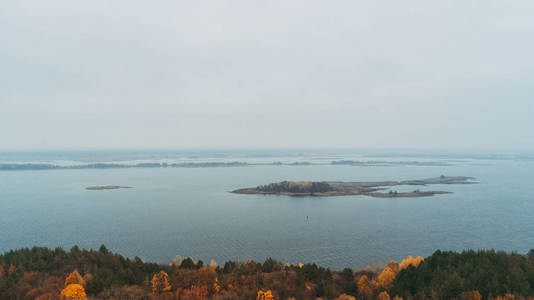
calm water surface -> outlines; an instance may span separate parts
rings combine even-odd
[[[218,262],[248,258],[259,260],[272,257],[285,262],[313,262],[336,269],[347,267],[362,267],[414,255],[428,256],[437,249],[450,250],[489,248],[525,252],[534,247],[534,165],[533,161],[494,160],[482,163],[463,162],[450,166],[407,166],[367,167],[320,165],[306,166],[262,166],[203,168],[139,168],[31,171],[0,171],[0,252],[34,245],[69,248],[76,244],[86,248],[97,248],[102,244],[113,250],[125,255],[168,264],[178,254],[208,261],[213,258]],[[425,198],[372,198],[361,196],[327,197],[323,198],[249,195],[230,194],[228,190],[284,180],[319,180],[372,181],[418,179],[442,175],[475,176],[480,184],[424,187],[420,190],[447,190],[455,193]],[[133,189],[94,191],[84,190],[88,185],[132,185]]]

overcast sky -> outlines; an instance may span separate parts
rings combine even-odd
[[[108,1],[37,1],[2,1],[0,5],[0,150],[27,149],[110,148],[285,147],[510,148],[534,149],[534,1],[492,0],[422,1],[263,1]]]

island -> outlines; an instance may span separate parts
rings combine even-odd
[[[329,181],[316,182],[308,181],[286,181],[259,186],[251,188],[244,188],[235,190],[230,193],[243,194],[284,195],[291,196],[329,196],[362,195],[383,198],[410,197],[421,197],[432,196],[438,194],[447,194],[452,192],[442,191],[421,191],[418,189],[408,192],[398,192],[387,188],[391,187],[404,185],[423,186],[434,184],[471,184],[476,183],[472,177],[458,176],[446,176],[442,175],[438,177],[419,180],[391,181],[367,182],[351,182]],[[388,192],[383,191],[389,189]]]
[[[127,186],[109,185],[107,186],[94,186],[86,187],[87,190],[107,190],[120,189],[133,188],[128,186]]]

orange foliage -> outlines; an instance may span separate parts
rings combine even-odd
[[[358,289],[360,290],[371,287],[370,286],[370,282],[367,276],[365,275],[363,275],[359,278],[358,283]]]
[[[192,286],[192,287],[188,289],[184,289],[176,293],[181,298],[199,300],[209,299],[209,291],[207,286]]]
[[[378,285],[384,288],[389,290],[393,287],[393,283],[395,279],[396,274],[394,272],[390,267],[386,267],[378,276],[377,278],[378,282]]]
[[[396,275],[400,270],[400,268],[398,263],[392,260],[388,262],[387,265]]]
[[[357,284],[360,297],[360,298],[367,299],[372,299],[373,295],[373,289],[370,281],[366,275],[362,275],[359,280]]]
[[[70,284],[79,284],[83,286],[85,285],[85,281],[84,280],[77,270],[74,270],[73,272],[68,275],[65,281],[65,286],[67,286]]]
[[[78,299],[86,299],[86,294],[84,288],[79,284],[69,284],[61,293],[61,299],[73,299],[71,300]]]
[[[341,294],[340,296],[335,299],[338,300],[355,300],[357,299],[353,296],[352,296],[345,294]]]
[[[211,283],[217,280],[217,274],[214,269],[210,268],[202,268],[197,271],[197,280],[198,284],[209,285],[213,284]]]
[[[171,285],[176,289],[178,294],[185,293],[187,294],[196,293],[201,289],[207,291],[208,296],[213,296],[212,295],[221,291],[221,285],[218,280],[216,270],[210,267],[207,267],[196,270],[178,269],[173,272],[171,278]]]
[[[256,300],[274,300],[271,289],[265,292],[261,291],[258,291]]]
[[[495,297],[494,300],[515,300],[515,295],[511,294],[506,294],[504,297],[502,296]]]
[[[17,290],[18,290],[19,299],[32,299],[36,300],[39,299],[44,300],[57,299],[61,292],[64,287],[63,280],[57,277],[52,276],[48,276],[45,278],[43,278],[43,274],[38,272],[33,271],[29,271],[24,273],[22,278],[19,281]]]
[[[405,259],[399,264],[400,270],[404,269],[411,265],[415,267],[417,267],[420,263],[424,261],[424,260],[425,259],[420,256],[414,258],[411,256],[407,256],[409,257]]]
[[[218,278],[215,278],[215,281],[213,285],[214,292],[217,293],[221,290],[221,287],[218,282]]]
[[[217,264],[215,260],[213,259],[211,259],[209,265],[209,267],[215,269],[217,266]]]
[[[379,300],[390,300],[390,297],[388,293],[384,291],[380,293],[377,298]]]
[[[166,292],[171,290],[171,286],[169,283],[169,278],[168,274],[164,271],[163,270],[158,273],[154,274],[154,275],[151,281],[152,287],[152,291],[155,295],[159,294],[163,292]]]
[[[477,291],[468,291],[470,292],[465,292],[459,295],[459,299],[462,300],[481,300],[482,298],[481,294]]]
[[[396,296],[393,297],[393,300],[403,300],[403,298],[396,295]]]

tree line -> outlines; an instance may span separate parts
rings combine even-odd
[[[391,261],[382,267],[353,270],[348,267],[338,272],[312,264],[288,264],[269,258],[262,263],[249,260],[239,262],[229,261],[219,266],[213,261],[208,265],[190,258],[175,260],[168,265],[145,262],[137,257],[130,259],[111,252],[104,245],[97,250],[80,249],[76,246],[67,251],[60,248],[53,249],[38,247],[13,250],[0,255],[0,299],[198,299],[214,299],[301,300],[314,299],[359,300],[447,299],[534,300],[534,249],[525,255],[488,250],[478,251],[469,250],[461,252],[437,251],[429,257],[409,257],[399,262]]]

